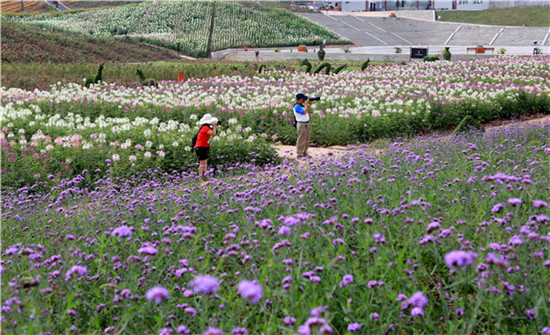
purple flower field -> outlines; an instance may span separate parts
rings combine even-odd
[[[106,172],[93,184],[84,184],[82,174],[70,179],[38,181],[34,186],[2,190],[2,333],[10,334],[419,334],[550,334],[550,207],[550,123],[458,135],[446,141],[434,138],[396,141],[379,154],[373,154],[368,145],[360,145],[343,157],[298,162],[291,160],[259,166],[245,163],[223,168],[207,186],[198,184],[194,173],[155,173],[154,168],[122,179]]]

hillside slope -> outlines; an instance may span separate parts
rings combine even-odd
[[[140,62],[173,60],[179,60],[177,54],[172,50],[137,42],[103,37],[98,37],[63,31],[54,31],[7,20],[2,20],[1,41],[2,52],[1,57],[2,63],[9,62],[69,63],[76,62],[90,63],[105,62]]]
[[[10,19],[47,28],[54,27],[84,34],[117,37],[128,36],[135,39],[175,49],[179,47],[182,52],[191,56],[200,57],[206,56],[209,33],[214,9],[215,10],[214,29],[212,37],[212,51],[230,47],[267,47],[296,46],[302,44],[312,44],[315,37],[319,40],[326,39],[328,44],[347,43],[334,33],[308,20],[283,9],[256,10],[235,3],[215,2],[177,2],[167,1],[155,3],[150,2],[104,9],[65,13],[53,15],[47,15],[12,17]]]

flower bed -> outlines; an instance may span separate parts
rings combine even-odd
[[[92,187],[81,187],[81,177],[58,183],[39,183],[48,191],[38,195],[30,188],[2,192],[2,330],[7,333],[52,332],[96,333],[211,334],[336,334],[357,333],[390,334],[437,333],[542,334],[549,333],[550,303],[548,280],[550,229],[548,180],[550,125],[510,128],[487,134],[456,137],[451,141],[395,142],[379,156],[361,150],[340,159],[326,159],[304,168],[289,162],[258,172],[254,166],[242,164],[247,174],[225,176],[207,188],[197,185],[194,177],[178,174],[155,177],[151,171],[129,179],[111,178],[108,174]]]
[[[87,171],[106,171],[105,158],[116,161],[109,171],[119,176],[158,167],[166,171],[188,171],[194,169],[195,158],[189,147],[190,139],[196,130],[197,118],[208,112],[228,121],[222,127],[223,132],[213,147],[213,164],[254,161],[261,165],[273,159],[275,152],[265,140],[295,143],[296,131],[291,125],[293,96],[299,91],[322,96],[321,102],[314,104],[312,116],[312,143],[322,145],[343,144],[368,141],[379,138],[406,136],[456,126],[467,114],[479,121],[550,112],[548,61],[520,58],[504,58],[471,62],[399,65],[374,67],[370,72],[348,72],[336,75],[314,75],[285,71],[275,71],[255,76],[223,76],[201,79],[190,79],[184,83],[164,82],[158,87],[129,87],[101,84],[88,89],[79,84],[55,85],[46,90],[28,91],[14,88],[3,91],[3,148],[9,158],[2,161],[3,178],[6,185],[20,186],[52,176],[59,178]]]
[[[87,117],[71,112],[62,116],[58,113],[46,114],[44,109],[32,104],[23,108],[13,103],[9,103],[3,107],[2,123],[6,125],[0,134],[4,158],[2,162],[2,177],[4,186],[22,187],[42,180],[53,179],[59,180],[71,176],[82,174],[88,183],[96,180],[104,171],[109,170],[113,177],[129,176],[141,171],[158,168],[162,171],[195,171],[197,159],[190,146],[193,135],[198,131],[197,115],[190,116],[195,121],[187,124],[172,120],[164,122],[155,117],[151,118],[137,117],[132,119],[125,117],[112,118],[101,115],[96,118]],[[219,164],[233,164],[239,162],[253,162],[263,165],[275,159],[275,152],[265,140],[252,133],[250,128],[244,128],[238,124],[236,119],[229,119],[217,136],[212,138],[212,143],[210,164],[215,167]]]

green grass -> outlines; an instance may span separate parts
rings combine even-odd
[[[82,63],[70,62],[66,64],[36,63],[29,63],[21,61],[10,63],[2,63],[2,86],[7,88],[16,87],[32,90],[39,87],[44,87],[58,82],[67,83],[75,82],[80,83],[86,75],[96,74],[98,62],[106,62],[103,78],[105,82],[127,85],[138,85],[138,79],[136,75],[136,70],[139,65],[147,75],[149,74],[157,80],[176,80],[179,72],[183,72],[185,78],[204,78],[230,74],[253,75],[258,73],[257,65],[251,62],[212,60],[207,59],[194,61],[190,60],[175,62],[171,61],[118,63],[107,60],[93,60],[88,63]],[[271,61],[260,63],[266,65],[266,70],[273,69],[284,69],[302,72],[305,68],[300,66],[298,61]],[[346,63],[348,67],[343,71],[355,71],[360,70],[361,62],[330,62],[333,68]],[[318,61],[312,61],[313,70],[322,63]],[[369,66],[390,64],[386,63],[371,62]]]
[[[435,14],[441,17],[440,21],[460,22],[467,23],[493,25],[519,26],[542,27],[550,26],[550,6],[543,6],[541,7],[507,8],[502,8],[474,11],[439,11]]]

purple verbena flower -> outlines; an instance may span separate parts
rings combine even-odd
[[[358,323],[352,323],[354,324],[349,324],[347,328],[348,331],[354,333],[358,330],[360,330],[362,328],[360,324]]]
[[[522,200],[518,198],[511,198],[507,200],[507,203],[512,206],[518,206],[522,204]]]
[[[445,255],[445,261],[446,265],[450,268],[458,267],[462,267],[472,265],[474,261],[478,256],[475,252],[467,252],[458,250],[456,251],[451,251]]]
[[[339,284],[340,287],[343,287],[348,285],[353,282],[354,277],[350,274],[346,274],[348,275],[344,275],[341,282]]]
[[[164,300],[169,299],[170,295],[169,291],[163,287],[159,286],[156,286],[147,291],[146,295],[146,299],[151,301],[151,300],[158,304]]]
[[[418,291],[411,296],[408,301],[409,304],[415,307],[422,308],[423,308],[428,305],[428,300],[423,293],[424,292]]]
[[[132,235],[132,231],[126,226],[120,226],[122,227],[115,228],[112,233],[113,236],[122,237],[127,237]]]
[[[85,276],[87,276],[88,272],[87,268],[83,266],[78,265],[74,265],[76,266],[72,266],[66,273],[65,276],[65,280],[67,281],[71,278],[73,274],[76,274],[82,277]]]
[[[242,280],[238,286],[238,291],[240,295],[244,298],[249,300],[252,304],[256,304],[262,297],[263,293],[263,289],[261,285],[253,281],[246,280]]]
[[[198,275],[188,284],[192,287],[195,293],[201,293],[205,294],[214,293],[218,290],[220,283],[217,279],[208,275]]]

